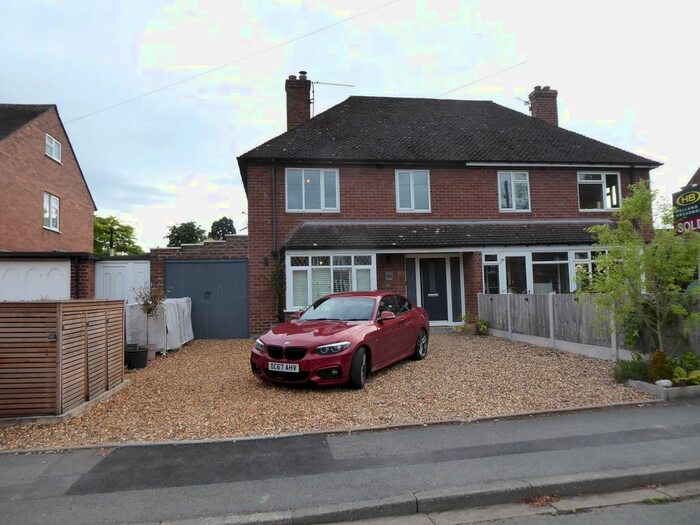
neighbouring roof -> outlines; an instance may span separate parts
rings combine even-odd
[[[31,121],[46,111],[54,107],[53,105],[44,105],[6,104],[0,104],[0,140],[1,140]]]
[[[686,187],[692,186],[694,184],[700,184],[700,166],[695,173],[690,179],[687,184]]]
[[[592,225],[610,223],[605,221],[578,220],[574,221],[536,221],[520,222],[504,221],[410,222],[306,222],[291,233],[284,245],[285,249],[389,249],[450,248],[480,246],[524,245],[567,245],[590,244],[594,242],[592,235],[585,230]]]
[[[551,124],[489,101],[477,101],[407,98],[353,96],[302,124],[238,157],[243,172],[248,161],[268,161],[272,159],[287,161],[407,162],[416,163],[480,163],[597,164],[659,166],[657,162]]]
[[[0,104],[0,141],[16,131],[50,109],[54,109],[62,130],[75,159],[77,166],[86,188],[94,210],[97,210],[95,202],[82,170],[76,156],[69,138],[58,113],[57,106],[52,104]]]

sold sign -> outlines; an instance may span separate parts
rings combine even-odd
[[[686,231],[700,231],[700,188],[695,186],[673,194],[674,212],[674,226],[677,233],[680,234]]]

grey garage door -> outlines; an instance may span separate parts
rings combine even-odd
[[[165,286],[169,297],[190,297],[192,301],[192,320],[194,336],[200,339],[248,338],[248,311],[247,260],[175,260],[165,262]]]

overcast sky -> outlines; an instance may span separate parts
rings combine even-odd
[[[401,1],[283,46],[279,44],[381,5],[388,0],[265,1],[151,0],[0,0],[0,103],[57,103],[101,215],[114,214],[137,227],[139,242],[147,247],[162,245],[167,225],[194,219],[208,229],[213,220],[227,214],[239,229],[245,226],[247,205],[235,157],[286,130],[284,78],[305,69],[313,81],[355,84],[354,88],[317,86],[314,110],[318,113],[352,95],[431,97],[521,63],[526,63],[449,94],[448,98],[491,100],[525,113],[524,100],[534,85],[549,85],[559,91],[559,125],[665,163],[652,172],[652,185],[667,195],[681,187],[700,165],[700,129],[697,12],[693,2],[597,1],[576,2],[490,1]],[[220,70],[74,122],[70,120],[275,46],[279,47]]]

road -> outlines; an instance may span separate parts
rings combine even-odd
[[[611,409],[553,416],[329,436],[317,435],[198,444],[127,446],[111,449],[87,449],[48,454],[0,454],[0,515],[2,523],[54,523],[58,524],[144,522],[308,508],[347,502],[360,502],[414,493],[505,480],[517,480],[575,473],[604,471],[700,460],[700,400],[675,404]]]

